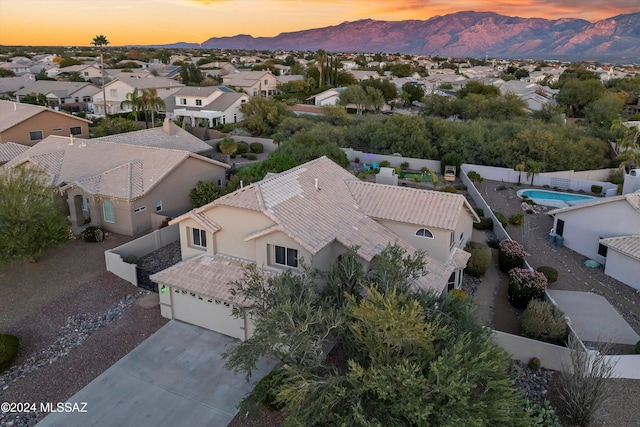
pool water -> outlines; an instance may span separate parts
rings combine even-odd
[[[528,190],[519,190],[517,193],[518,197],[522,198],[526,196],[537,204],[561,208],[591,201],[597,198],[595,197],[579,194],[551,191],[526,189]]]

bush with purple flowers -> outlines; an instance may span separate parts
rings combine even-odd
[[[522,268],[514,268],[509,271],[509,283],[508,292],[509,298],[513,306],[521,309],[525,309],[530,301],[534,299],[542,299],[548,284],[546,277],[540,272]]]
[[[521,244],[513,240],[505,239],[499,243],[499,266],[501,271],[508,272],[513,268],[520,267],[524,261],[525,257],[529,255]]]

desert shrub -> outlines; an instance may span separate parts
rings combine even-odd
[[[546,399],[542,404],[536,403],[531,403],[527,398],[527,403],[525,410],[532,420],[534,426],[543,427],[563,427],[555,410]]]
[[[521,213],[514,214],[509,217],[509,223],[515,226],[519,226],[523,224],[524,222],[524,213],[520,212]]]
[[[389,161],[385,160],[383,162],[382,160],[379,164],[380,167],[390,167],[391,165]]]
[[[429,173],[430,171],[428,167],[424,166],[421,168],[421,172],[424,173]]]
[[[528,214],[534,214],[535,212],[531,209],[527,209],[525,212]]]
[[[572,350],[570,366],[564,366],[560,371],[560,383],[559,390],[561,398],[565,405],[566,414],[571,424],[576,426],[585,427],[593,424],[604,415],[604,407],[612,395],[612,383],[609,379],[613,377],[615,365],[606,356],[611,348],[611,344],[606,344],[596,349],[598,351],[585,351],[577,339],[569,336],[568,347]]]
[[[600,185],[592,185],[591,188],[591,192],[598,195],[602,194],[603,187]]]
[[[517,267],[509,270],[509,280],[508,291],[509,299],[513,306],[520,309],[525,309],[529,303],[533,300],[542,298],[547,287],[547,281],[545,276],[539,272]]]
[[[499,243],[499,266],[502,272],[508,272],[513,268],[521,266],[524,261],[525,257],[529,255],[525,250],[524,247],[514,240],[505,239]]]
[[[469,242],[465,250],[471,254],[471,256],[468,261],[465,270],[469,275],[476,277],[480,277],[485,274],[491,262],[491,252],[489,248],[486,244],[474,242]]]
[[[557,281],[558,277],[558,271],[555,269],[551,267],[547,266],[541,266],[536,269],[536,270],[542,273],[547,279],[548,283],[553,283]]]
[[[100,242],[104,240],[104,230],[99,226],[90,226],[83,230],[81,235],[84,240],[88,242]]]
[[[246,157],[248,160],[256,160],[257,158],[258,157],[254,154],[250,154],[246,155]]]
[[[264,147],[262,143],[256,142],[252,142],[254,143],[250,143],[249,146],[251,153],[259,154],[264,152]]]
[[[241,141],[236,143],[237,145],[237,150],[235,154],[238,155],[242,155],[247,153],[249,148],[249,145],[245,142],[241,142]]]
[[[458,190],[455,187],[451,186],[446,186],[441,191],[443,192],[452,193],[456,194]]]
[[[527,198],[522,200],[524,201],[524,202],[532,206],[534,206],[538,204],[531,199]]]
[[[568,332],[567,322],[563,312],[556,306],[546,301],[532,300],[528,305],[523,314],[521,325],[524,336],[541,341],[559,345],[563,345],[566,340]]]
[[[473,208],[475,212],[480,218],[484,217],[484,210],[482,208],[478,207],[475,207]]]
[[[468,174],[468,177],[471,181],[476,182],[483,182],[484,179],[483,178],[480,174],[474,171],[470,171]]]
[[[454,186],[455,189],[459,191],[466,191],[467,189],[468,188],[464,185],[462,184],[458,184]]]
[[[503,191],[507,189],[508,188],[504,185],[498,185],[496,188],[497,191]]]
[[[456,170],[456,175],[458,177],[462,162],[462,157],[455,152],[451,152],[444,155],[441,159],[441,172],[444,176],[446,166],[455,166]]]
[[[492,218],[485,217],[481,218],[481,219],[479,223],[475,223],[474,222],[473,227],[478,230],[489,230],[493,229],[493,222]]]
[[[640,340],[635,344],[635,348],[634,349],[636,354],[640,354]]]
[[[499,249],[500,241],[496,239],[490,239],[486,242],[489,247],[493,249]]]
[[[528,366],[529,368],[533,370],[537,370],[540,368],[541,364],[540,358],[534,357],[529,361]]]
[[[400,169],[403,170],[408,170],[410,166],[409,162],[405,161],[400,164]]]
[[[19,339],[15,336],[7,334],[0,334],[0,373],[1,373],[8,369],[13,363],[18,352],[19,344]]]
[[[502,213],[497,211],[493,211],[494,214],[497,220],[501,223],[503,227],[506,227],[508,222],[506,217]]]
[[[265,408],[271,411],[276,411],[280,410],[284,407],[284,403],[277,401],[277,395],[281,386],[286,378],[286,374],[284,370],[274,369],[257,383],[254,389],[254,396]]]
[[[461,289],[453,289],[447,293],[451,294],[456,300],[460,301],[464,301],[469,295],[467,292]]]

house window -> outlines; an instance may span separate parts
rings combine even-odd
[[[180,98],[180,104],[182,105],[186,105],[187,103],[187,102],[186,98]]]
[[[454,271],[449,278],[447,284],[447,289],[448,291],[453,290],[456,286],[456,274]]]
[[[604,244],[599,243],[598,250],[598,255],[602,256],[606,258],[607,256],[607,246],[603,245]]]
[[[253,96],[256,97],[258,93],[256,88],[254,88],[253,91]]]
[[[416,236],[426,238],[433,239],[434,237],[432,233],[432,232],[427,229],[421,228],[423,229],[418,229],[415,233]]]
[[[460,241],[462,241],[464,236],[464,235],[463,231],[460,236]]]
[[[62,128],[55,128],[51,131],[56,132],[61,132],[62,130]]]
[[[114,212],[112,203],[109,201],[104,201],[103,204],[103,217],[105,222],[115,223],[114,216]]]
[[[156,201],[156,211],[161,211],[162,209],[162,201],[160,200],[161,201]]]
[[[35,141],[44,139],[43,138],[43,132],[41,131],[30,131],[29,134],[30,138],[30,141]]]
[[[82,210],[86,212],[89,210],[88,203],[88,198],[84,195],[82,195]]]
[[[81,126],[73,126],[75,127],[70,127],[70,134],[73,135],[82,135],[82,130]]]
[[[295,249],[287,248],[280,246],[275,246],[275,256],[274,258],[275,264],[296,268],[298,267],[298,251]]]
[[[90,74],[89,73],[85,71],[84,73],[83,71],[83,75],[86,77]]]
[[[564,220],[559,219],[557,220],[556,229],[556,234],[559,236],[563,236],[563,233],[565,222]]]
[[[83,102],[91,102],[91,97],[89,96],[83,96]]]
[[[202,106],[202,100],[200,99],[196,99],[196,106]]]
[[[138,213],[146,210],[146,206],[142,206],[134,209],[134,213]]]
[[[110,89],[110,96],[116,98],[117,98],[118,94],[117,96],[117,89]]]
[[[197,247],[206,248],[206,231],[201,229],[193,228],[192,231],[192,245]]]
[[[226,116],[222,116],[222,124],[226,124]]]
[[[268,81],[266,78],[264,81],[265,86],[266,85],[268,85]]]
[[[238,114],[234,113],[233,118],[233,122],[236,123],[237,121],[237,115]]]

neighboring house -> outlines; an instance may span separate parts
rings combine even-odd
[[[224,86],[212,86],[196,87],[186,86],[177,91],[174,95],[174,102],[173,117],[177,120],[187,120],[188,124],[192,126],[197,126],[201,124],[212,127],[228,123],[235,123],[243,120],[244,117],[241,111],[241,105],[249,100],[249,96],[244,93],[238,93]]]
[[[83,79],[88,80],[101,80],[102,75],[99,66],[91,64],[87,65],[74,65],[59,69],[58,76],[70,76],[73,72],[77,72]]]
[[[0,166],[8,162],[30,148],[31,147],[26,145],[10,142],[0,142]]]
[[[513,81],[506,81],[499,85],[502,96],[508,93],[512,93],[527,103],[527,107],[532,111],[539,111],[545,106],[552,106],[557,105],[553,97],[560,91],[534,83],[523,81],[511,80]]]
[[[189,192],[200,181],[212,181],[221,186],[225,184],[225,172],[228,165],[183,150],[167,149],[116,142],[77,139],[68,137],[50,136],[8,162],[8,167],[33,167],[43,169],[51,178],[51,184],[66,198],[70,219],[73,226],[88,224],[102,227],[111,232],[133,236],[144,234],[156,227],[166,218],[180,215],[192,208]],[[135,138],[134,132],[129,134],[132,142]]]
[[[16,98],[20,103],[26,95],[37,97],[39,93],[46,97],[46,102],[48,107],[63,109],[70,112],[87,111],[92,111],[94,97],[101,89],[91,83],[85,82],[51,81],[49,80],[38,80],[22,88],[16,92]]]
[[[247,186],[176,218],[170,223],[179,224],[182,256],[183,261],[150,277],[159,284],[161,312],[164,317],[188,322],[244,340],[251,336],[253,329],[251,318],[237,319],[230,316],[234,305],[242,305],[242,301],[231,295],[229,281],[243,280],[243,267],[252,263],[275,275],[288,268],[299,273],[303,265],[324,270],[351,247],[357,247],[357,255],[365,270],[375,269],[377,255],[389,244],[397,244],[411,254],[420,249],[426,252],[426,276],[414,278],[414,286],[421,289],[432,289],[439,295],[461,285],[462,273],[470,255],[462,249],[471,237],[473,223],[480,221],[463,195],[363,182],[325,156],[281,173],[269,175],[261,181]]]
[[[0,68],[13,72],[17,76],[29,73],[31,73],[30,69],[33,64],[32,62],[25,63],[13,62],[0,62]]]
[[[376,71],[358,70],[347,70],[348,73],[352,74],[355,79],[360,82],[371,79],[381,79],[381,78],[380,74]]]
[[[10,100],[15,100],[15,93],[22,88],[36,81],[34,76],[28,75],[21,75],[23,76],[9,77],[0,77],[0,97]]]
[[[336,88],[332,88],[307,98],[308,101],[313,101],[314,106],[337,105],[339,100],[340,94],[347,87],[340,87]]]
[[[640,234],[640,192],[600,199],[596,201],[554,210],[548,213],[554,217],[554,232],[563,238],[563,245],[586,257],[605,265],[605,273],[631,286],[640,289],[640,277],[638,273],[640,269],[640,254],[635,244]]]
[[[186,86],[174,80],[150,75],[147,77],[121,77],[106,84],[104,90],[106,97],[106,108],[109,115],[132,111],[131,107],[121,108],[121,103],[127,100],[127,94],[131,93],[138,88],[138,95],[142,97],[142,92],[146,89],[156,88],[159,99],[160,97],[165,102],[171,97],[181,88]],[[103,94],[102,89],[94,97],[94,104],[95,114],[101,116],[105,115],[104,109]]]
[[[13,142],[26,145],[34,145],[51,135],[67,136],[72,135],[77,138],[89,138],[89,125],[91,121],[66,113],[35,105],[0,100],[0,142]]]
[[[274,75],[269,71],[243,71],[223,76],[223,84],[240,90],[253,97],[266,97],[268,98],[276,95],[278,82],[275,75]]]
[[[200,139],[174,124],[170,119],[165,119],[162,127],[157,127],[130,132],[106,136],[92,139],[92,141],[101,142],[118,143],[136,145],[166,149],[181,150],[187,151],[207,157],[213,151],[212,147]]]

